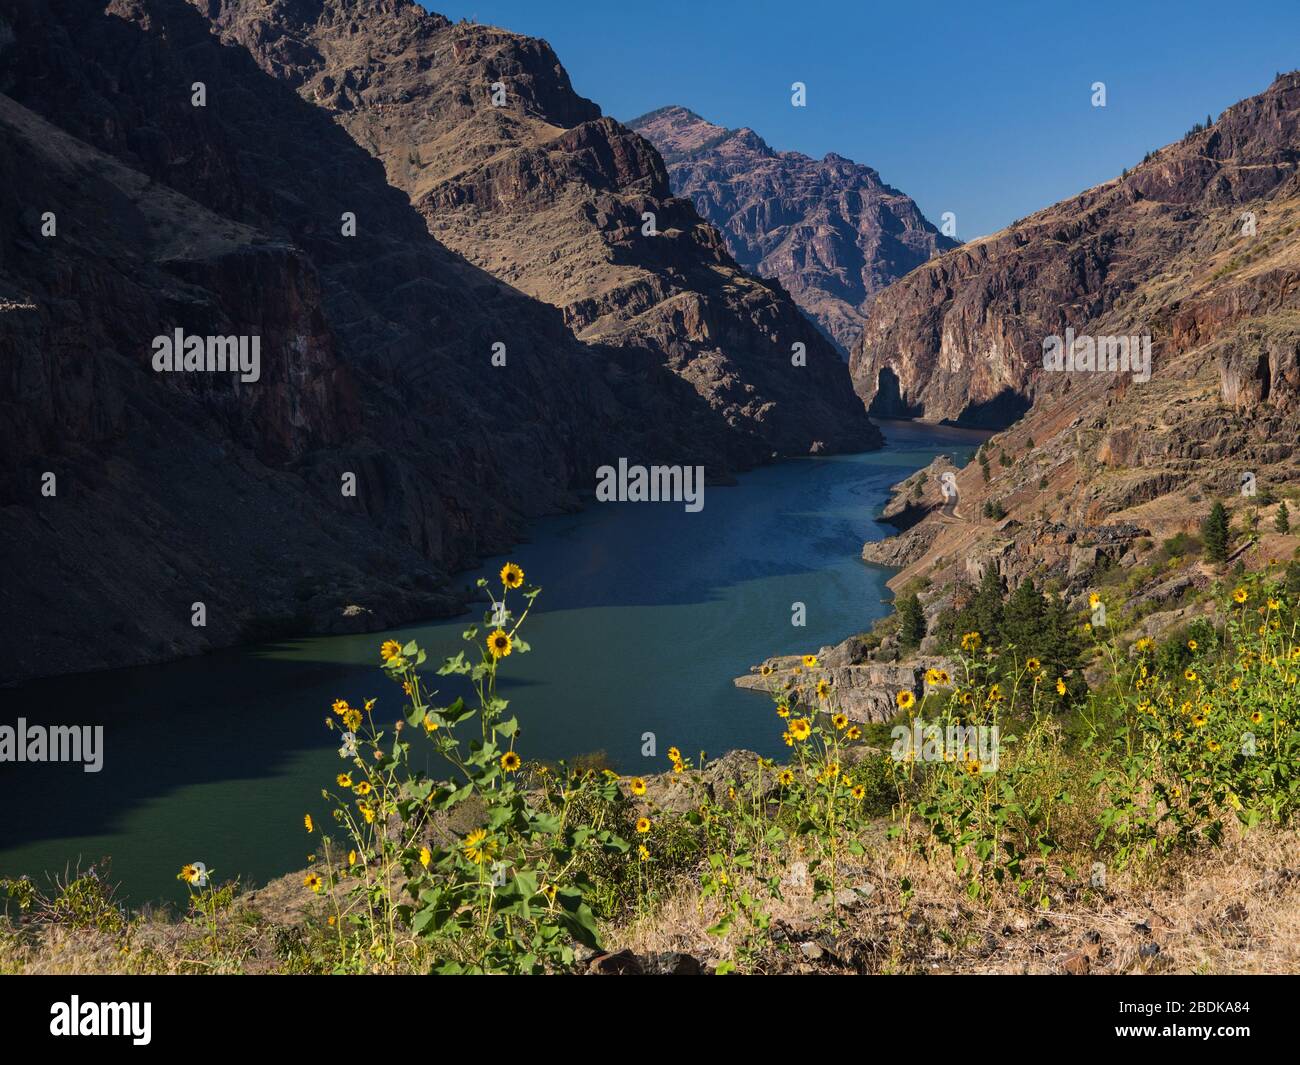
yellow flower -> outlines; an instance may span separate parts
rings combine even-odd
[[[865,796],[866,790],[864,786],[860,784],[852,786],[851,793],[852,797],[856,800],[862,800]]]
[[[1206,716],[1198,712],[1192,715],[1190,719],[1193,726],[1197,728],[1203,727],[1207,722]]]
[[[304,825],[307,832],[310,833],[313,831],[313,821],[310,814],[306,814],[304,817]]]
[[[1063,678],[1058,678],[1056,685],[1056,690],[1059,696],[1063,696],[1066,694],[1067,688]]]
[[[402,645],[397,641],[389,639],[383,642],[380,649],[381,659],[386,662],[400,656]]]
[[[1278,611],[1281,607],[1281,601],[1275,598],[1269,598],[1267,601],[1267,606],[1270,611]]]
[[[491,633],[487,641],[488,649],[494,659],[506,657],[511,653],[512,647],[511,637],[503,630],[498,628]]]
[[[789,747],[793,747],[794,740],[790,732],[787,730],[782,733],[782,741]]]
[[[1197,675],[1195,671],[1189,668],[1184,673],[1185,679],[1190,682],[1197,680]]]
[[[334,712],[341,715],[349,709],[349,705],[347,701],[343,699],[338,699],[333,702],[332,707]]]
[[[646,781],[642,778],[638,777],[632,779],[630,783],[630,789],[633,795],[642,796],[646,794],[647,788]]]
[[[1220,745],[1216,740],[1211,739],[1207,741],[1207,749],[1212,753],[1220,751]]]
[[[1263,713],[1256,709],[1250,716],[1251,723],[1260,724],[1263,720]]]
[[[862,734],[861,729],[856,726],[852,726],[846,733],[846,738],[850,740],[856,740],[860,738]]]
[[[778,705],[776,709],[776,715],[784,719],[790,717],[790,711],[788,707],[784,705]]]
[[[431,851],[427,846],[423,846],[419,853],[419,863],[425,868],[429,867],[431,860]]]
[[[802,662],[805,668],[811,669],[816,668],[818,664],[818,660],[816,656],[812,654],[807,654],[802,657]]]
[[[521,568],[513,562],[509,562],[500,570],[500,578],[505,588],[512,589],[517,589],[522,585],[524,578],[524,574]]]
[[[340,773],[336,778],[338,786],[342,788],[350,789],[353,785],[352,779],[350,773]]]
[[[647,847],[643,844],[638,844],[638,859],[643,862],[648,861],[650,857],[650,853]]]
[[[635,829],[638,834],[648,834],[651,828],[651,820],[644,816],[637,819],[635,825]]]
[[[829,696],[831,688],[829,681],[823,678],[818,681],[815,688],[816,693],[819,699],[825,700]]]
[[[367,803],[363,801],[359,801],[357,805],[367,824],[373,823],[376,815],[374,809]]]
[[[904,710],[910,709],[915,704],[915,695],[909,690],[901,690],[896,695],[896,701],[898,706]]]
[[[1090,608],[1095,610],[1101,603],[1101,598],[1099,594],[1094,592],[1090,594],[1088,600]]]
[[[963,635],[961,639],[961,650],[972,651],[977,650],[980,645],[981,639],[980,635],[976,630]]]
[[[784,786],[789,786],[793,784],[795,777],[793,771],[788,768],[782,770],[778,776],[779,783]]]
[[[1153,640],[1148,637],[1138,639],[1135,646],[1139,652],[1144,652],[1150,650],[1153,645]]]
[[[684,772],[684,764],[681,760],[673,763],[673,774],[680,774]]]
[[[833,716],[832,723],[837,730],[842,730],[848,726],[848,717],[842,713],[840,713]]]
[[[980,774],[981,770],[980,764],[975,760],[971,760],[966,763],[964,769],[967,774],[972,777],[978,776]]]
[[[510,751],[502,755],[500,759],[501,768],[506,772],[515,772],[521,767],[521,759],[517,753]]]
[[[1026,662],[1026,667],[1029,672],[1036,672],[1041,668],[1041,663],[1039,659],[1035,657],[1029,657]]]
[[[1187,642],[1187,646],[1190,650],[1194,651],[1198,649],[1198,642],[1194,639],[1189,639]]]
[[[462,839],[462,849],[466,858],[476,864],[482,864],[492,858],[497,850],[495,841],[488,840],[486,830],[479,828]]]
[[[348,865],[353,866],[357,864],[357,852],[354,850],[350,850],[348,856]]]
[[[802,741],[806,740],[811,734],[811,725],[807,718],[799,718],[791,721],[789,728],[789,733],[795,740]]]
[[[678,762],[682,760],[682,756],[680,750],[674,746],[668,749],[667,756],[671,762]]]
[[[1248,597],[1248,591],[1243,587],[1238,587],[1233,593],[1232,597],[1236,603],[1240,604],[1245,603]]]
[[[353,790],[356,795],[364,796],[370,794],[372,787],[368,781],[362,780],[356,784]]]
[[[313,872],[308,872],[305,876],[303,882],[305,887],[315,893],[320,893],[322,889],[323,883],[321,877],[317,874]]]

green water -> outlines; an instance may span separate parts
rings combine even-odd
[[[641,758],[642,733],[655,732],[660,753],[675,744],[691,755],[743,747],[780,756],[779,730],[764,697],[735,689],[731,679],[771,654],[812,651],[864,629],[888,610],[887,570],[860,561],[861,544],[892,532],[874,521],[893,484],[941,452],[968,458],[985,434],[886,422],[887,448],[867,454],[791,461],[746,474],[735,487],[707,489],[700,513],[685,513],[681,504],[594,504],[582,513],[537,522],[530,542],[509,553],[544,590],[525,630],[533,653],[508,659],[503,690],[523,728],[519,748],[525,757],[556,758],[601,751],[620,772],[660,771],[666,762]],[[371,635],[304,639],[228,651],[158,666],[41,681],[0,691],[0,722],[104,725],[104,770],[94,775],[70,765],[0,764],[0,875],[45,875],[112,856],[111,875],[131,901],[184,897],[174,873],[187,861],[202,860],[222,878],[238,875],[257,883],[302,866],[310,845],[301,818],[309,810],[321,821],[326,813],[318,791],[340,770],[336,735],[323,727],[332,700],[376,697],[397,716],[399,693],[377,668],[381,638],[418,639],[436,659],[459,648],[466,617]],[[792,603],[806,604],[806,628],[792,627]],[[492,559],[482,569],[493,576],[505,559]]]

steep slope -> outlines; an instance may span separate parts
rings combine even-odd
[[[473,23],[454,24],[408,0],[192,0],[209,15],[223,40],[241,45],[268,71],[326,112],[384,164],[390,183],[406,192],[438,240],[516,288],[562,309],[567,323],[581,339],[651,352],[696,389],[731,425],[767,450],[783,454],[867,448],[880,442],[834,352],[780,287],[746,275],[728,254],[718,232],[701,220],[689,202],[672,197],[664,164],[651,146],[574,92],[562,66],[547,43]],[[791,365],[795,344],[804,346],[807,365]]]
[[[852,364],[858,387],[878,411],[971,422],[1023,416],[988,443],[988,477],[974,463],[958,475],[959,506],[944,513],[937,475],[906,487],[896,515],[912,548],[897,587],[922,574],[937,580],[975,577],[991,563],[1012,581],[1031,575],[1049,577],[1080,594],[1107,566],[1131,567],[1158,559],[1153,545],[1179,531],[1194,531],[1216,498],[1225,501],[1239,524],[1271,528],[1276,499],[1297,489],[1300,425],[1300,74],[1291,73],[1225,112],[1218,121],[1151,155],[1131,172],[928,264],[880,296]],[[1044,369],[1044,340],[1070,329],[1080,337],[1151,337],[1151,377],[1112,369],[1063,371]],[[1163,578],[1158,568],[1134,586],[1135,601],[1155,607],[1181,589],[1155,587]],[[1242,495],[1242,476],[1254,474],[1257,495]]]
[[[153,661],[278,631],[365,629],[453,609],[444,574],[518,538],[526,518],[576,505],[599,464],[617,459],[704,464],[712,478],[765,457],[767,448],[735,430],[645,350],[577,343],[556,310],[526,297],[441,246],[376,162],[321,112],[260,70],[241,49],[221,46],[205,19],[181,0],[118,0],[104,8],[0,0],[0,184],[17,209],[0,214],[0,546],[8,563],[0,594],[0,680]],[[152,340],[177,328],[190,335],[259,337],[261,378],[241,383],[227,373],[155,373]],[[509,342],[507,366],[491,365],[492,344]],[[206,604],[206,627],[191,625],[194,602]],[[196,82],[207,87],[207,107],[191,103]],[[342,235],[347,211],[357,214],[356,236]],[[342,491],[346,474],[356,475],[355,495]]]
[[[669,106],[632,121],[628,125],[652,142],[665,159],[674,193],[692,200],[700,214],[722,232],[736,261],[750,272],[779,280],[847,358],[862,329],[873,298],[883,288],[957,242],[938,233],[909,197],[883,183],[877,171],[833,153],[817,160],[797,152],[772,150],[753,130],[722,128],[679,106]]]

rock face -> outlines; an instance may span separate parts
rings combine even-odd
[[[1152,154],[1132,171],[926,264],[879,296],[851,364],[857,388],[876,413],[1008,427],[985,443],[983,467],[975,462],[957,474],[959,503],[945,508],[933,470],[917,496],[901,485],[899,505],[924,516],[910,527],[908,549],[893,556],[908,567],[890,582],[897,589],[919,575],[932,579],[935,598],[951,580],[973,580],[991,564],[1012,584],[1026,576],[1059,582],[1069,595],[1080,596],[1099,567],[1147,561],[1154,545],[1180,531],[1194,532],[1216,498],[1240,520],[1253,507],[1263,528],[1272,526],[1265,489],[1276,497],[1295,482],[1300,428],[1300,73],[1282,75],[1263,93],[1229,108],[1216,122]],[[1044,341],[1069,329],[1099,346],[1106,337],[1151,337],[1150,380],[1132,372],[1044,369]],[[1245,472],[1254,474],[1260,498],[1244,497],[1239,489]],[[1173,592],[1151,588],[1157,599]]]
[[[783,450],[866,445],[876,437],[832,352],[810,341],[806,407],[795,393],[767,394],[740,370],[744,360],[787,380],[733,338],[762,336],[773,351],[802,323],[788,300],[719,259],[707,295],[681,285],[670,300],[683,336],[714,330],[726,354],[677,338],[668,312],[647,314],[647,330],[661,333],[664,350],[588,329],[578,341],[561,313],[446,248],[381,165],[320,107],[213,34],[222,5],[150,0],[68,5],[9,0],[0,3],[0,182],[13,209],[0,214],[0,554],[13,561],[0,588],[0,680],[149,662],[288,631],[356,631],[456,610],[445,574],[517,539],[527,518],[576,506],[598,465],[620,458],[701,465],[718,478]],[[261,378],[243,383],[227,372],[155,373],[152,340],[179,328],[188,335],[258,337]],[[584,120],[547,48],[520,43],[520,84],[526,63],[538,64],[536,100],[558,119]],[[427,18],[410,4],[337,4],[338,19],[414,18],[417,37]],[[565,166],[624,174],[577,143]],[[461,152],[466,177],[488,156],[464,141],[447,145],[447,166]],[[569,247],[559,231],[537,258],[563,259]],[[281,34],[276,54],[310,56]],[[507,367],[491,364],[494,343],[508,344]],[[192,625],[194,603],[205,604],[207,626]],[[322,4],[282,5],[318,15]],[[658,160],[647,146],[636,167]],[[356,80],[340,75],[345,100]]]
[[[668,106],[628,123],[657,147],[666,162],[674,193],[692,200],[700,214],[721,231],[736,262],[751,272],[778,280],[847,358],[859,336],[875,294],[942,251],[956,247],[958,242],[938,233],[908,196],[884,184],[875,170],[832,153],[817,161],[800,153],[774,151],[752,130],[722,128],[679,106]]]
[[[1191,368],[1186,357],[1247,320],[1296,306],[1295,286],[1289,286],[1291,201],[1296,192],[1296,162],[1300,144],[1300,75],[1281,76],[1266,92],[1229,108],[1216,123],[1152,154],[1132,171],[929,262],[879,298],[851,361],[856,388],[878,413],[1001,428],[1019,416],[1042,394],[1060,397],[1066,375],[1043,373],[1043,340],[1071,328],[1078,334],[1109,335],[1152,334],[1157,375],[1165,378]],[[1223,352],[1225,401],[1246,403],[1266,391],[1274,370],[1294,373],[1294,333],[1273,337],[1265,363]],[[1247,204],[1257,206],[1253,228],[1242,215]]]
[[[546,42],[472,23],[455,24],[407,0],[192,0],[210,14],[219,37],[247,49],[262,68],[323,110],[384,165],[390,184],[406,192],[437,239],[507,284],[563,310],[565,322],[582,339],[644,352],[684,379],[760,455],[867,449],[880,443],[836,354],[781,288],[748,275],[733,261],[717,231],[700,218],[689,201],[673,197],[662,160],[651,144],[575,93],[561,64]]]

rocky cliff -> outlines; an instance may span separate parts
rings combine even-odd
[[[679,106],[668,106],[628,123],[657,147],[665,160],[675,194],[692,200],[700,214],[721,231],[735,260],[748,271],[778,280],[847,358],[861,332],[873,299],[883,288],[958,242],[940,234],[923,216],[911,198],[883,183],[875,170],[832,153],[818,160],[797,152],[772,150],[753,130],[722,128]]]
[[[209,14],[221,39],[242,46],[267,71],[330,116],[384,166],[390,184],[406,192],[436,238],[500,280],[563,311],[565,323],[582,339],[647,352],[686,381],[736,430],[765,453],[794,454],[875,447],[880,437],[864,416],[839,359],[782,288],[745,274],[690,202],[673,196],[662,160],[651,145],[574,92],[559,60],[546,42],[474,23],[454,24],[408,0],[193,0]]]
[[[9,563],[0,593],[0,679],[148,662],[280,632],[364,630],[457,608],[445,575],[516,539],[528,518],[577,505],[597,466],[625,455],[649,462],[701,463],[714,478],[763,460],[783,442],[808,451],[814,422],[829,423],[816,437],[831,446],[874,438],[859,401],[846,391],[781,420],[775,399],[751,416],[708,401],[649,346],[576,339],[561,313],[446,248],[376,160],[320,108],[259,67],[243,48],[223,45],[202,11],[180,0],[115,0],[107,4],[48,5],[37,0],[0,0],[0,182],[14,206],[0,220],[0,550]],[[189,335],[258,337],[262,372],[254,383],[227,373],[157,373],[151,361],[153,339],[179,328]],[[730,286],[755,298],[755,320],[783,341],[781,296],[737,273]],[[739,372],[725,385],[758,405],[763,397]],[[766,412],[780,429],[770,441],[756,428]],[[828,378],[820,370],[804,379],[811,397]],[[506,365],[492,365],[495,343],[508,344]],[[851,413],[837,436],[837,402]],[[201,601],[207,624],[191,624]]]
[[[1294,487],[1300,426],[1300,149],[1300,74],[1292,73],[1114,179],[928,263],[880,295],[851,363],[857,388],[878,412],[976,424],[1013,425],[988,442],[985,459],[956,474],[960,503],[945,508],[938,471],[902,487],[911,507],[929,511],[909,534],[911,566],[894,581],[897,587],[918,575],[973,579],[992,563],[1012,582],[1031,575],[1061,581],[1079,593],[1103,568],[1149,562],[1154,544],[1178,531],[1194,531],[1215,498],[1225,500],[1239,523],[1253,520],[1270,529],[1276,498]],[[1132,349],[1151,340],[1150,376],[1108,364],[1112,338],[1129,338]],[[1044,367],[1044,340],[1074,333],[1079,361],[1074,371]],[[1241,494],[1242,476],[1254,474],[1259,496]],[[1273,547],[1289,555],[1293,545],[1283,537]]]

